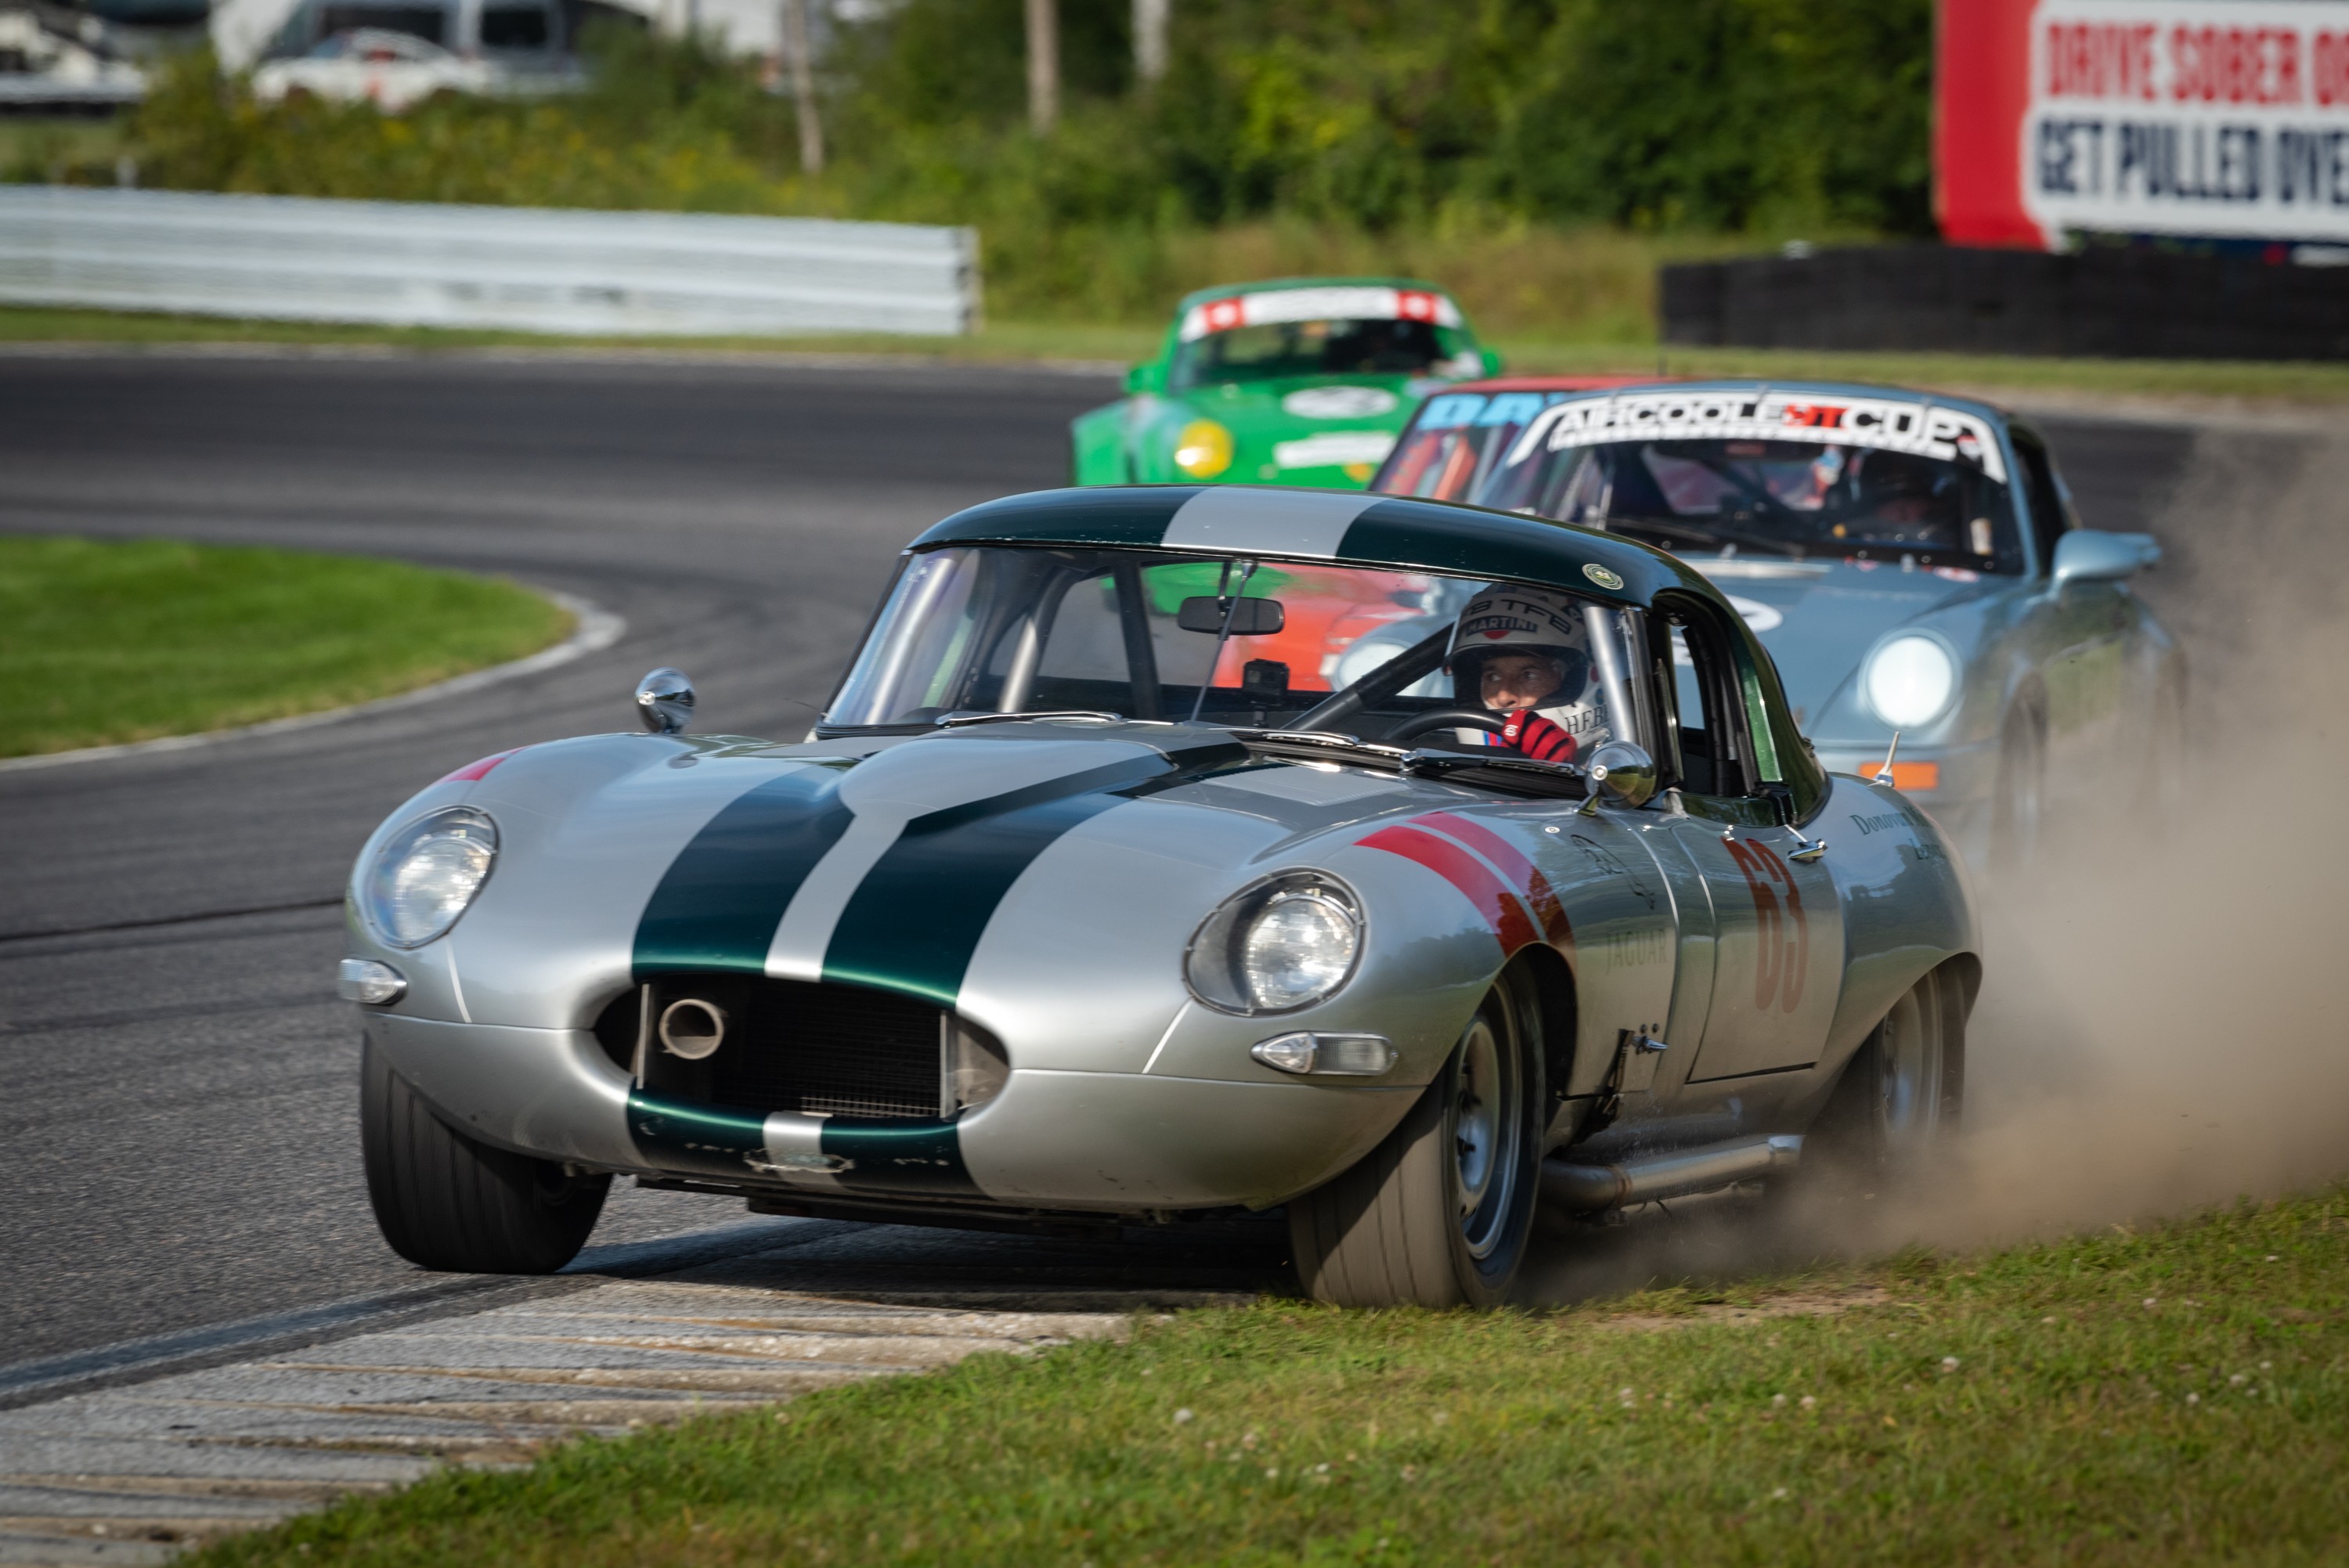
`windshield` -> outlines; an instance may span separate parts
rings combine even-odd
[[[1481,486],[1524,430],[1550,404],[1562,400],[1569,394],[1530,392],[1501,393],[1460,392],[1441,394],[1428,402],[1367,488],[1382,493],[1463,501]]]
[[[1472,375],[1481,370],[1481,362],[1464,331],[1416,320],[1329,318],[1268,323],[1223,330],[1177,346],[1170,387],[1175,391],[1220,383],[1350,375]]]
[[[949,715],[1072,711],[1255,727],[1282,727],[1343,695],[1369,694],[1355,711],[1319,727],[1379,740],[1403,721],[1434,710],[1483,707],[1478,686],[1445,668],[1455,620],[1486,585],[1482,581],[1410,572],[1134,550],[988,545],[947,547],[914,555],[902,571],[865,645],[823,722],[825,729],[926,727]],[[1636,645],[1631,613],[1547,589],[1546,593],[1590,622],[1572,635],[1587,648]],[[1628,733],[1609,718],[1635,699],[1619,692],[1609,698],[1594,674],[1575,718],[1582,733]],[[1594,671],[1640,669],[1639,662],[1589,651],[1583,664]],[[1412,743],[1482,745],[1485,738],[1439,730]]]
[[[1630,419],[1606,406],[1633,399],[1592,399],[1550,410],[1485,469],[1468,496],[1477,504],[1631,533],[1671,551],[1713,550],[1872,562],[1907,559],[1911,564],[2012,574],[2024,570],[2021,544],[2004,471],[1986,427],[1971,417],[1908,404],[1847,431],[1833,428],[1837,418],[1868,406],[1813,406],[1755,398],[1744,400],[1741,418],[1709,420],[1775,432],[1825,422],[1831,429],[1805,438],[1699,434],[1706,419],[1678,420],[1688,435],[1610,440],[1644,422],[1670,432],[1675,421]],[[1679,405],[1711,414],[1693,397]]]

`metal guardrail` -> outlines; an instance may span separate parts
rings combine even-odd
[[[0,302],[280,319],[616,335],[779,335],[823,331],[959,335],[978,325],[979,276],[973,229],[819,220],[334,201],[303,198],[0,185]]]

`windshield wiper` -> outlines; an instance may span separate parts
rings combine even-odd
[[[1104,710],[1038,710],[1019,712],[952,713],[941,716],[935,721],[936,727],[947,728],[1009,722],[1079,719],[1108,723],[1149,723],[1164,725],[1172,722],[1164,720],[1129,720],[1125,716]]]
[[[1408,775],[1444,779],[1464,773],[1498,774],[1509,781],[1490,780],[1499,788],[1525,788],[1537,794],[1578,797],[1588,792],[1585,771],[1577,764],[1543,760],[1495,748],[1485,754],[1427,750],[1413,750],[1403,758],[1402,770]]]
[[[1364,740],[1339,732],[1282,728],[1233,728],[1229,732],[1253,749],[1287,750],[1311,754],[1343,754],[1355,759],[1399,769],[1413,753],[1409,748]]]
[[[1339,759],[1392,769],[1405,775],[1477,785],[1540,797],[1580,798],[1588,792],[1584,769],[1572,763],[1546,761],[1495,748],[1473,753],[1411,748],[1362,740],[1341,733],[1285,729],[1235,729],[1231,733],[1253,750]]]

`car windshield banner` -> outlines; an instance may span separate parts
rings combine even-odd
[[[1512,468],[1539,451],[1631,441],[1723,439],[1805,441],[1896,450],[1973,464],[1992,480],[2004,483],[2008,475],[1996,438],[1986,421],[1971,414],[1927,403],[1801,393],[1716,392],[1598,397],[1556,404],[1527,428],[1507,455]]]
[[[1438,292],[1373,285],[1340,285],[1247,293],[1195,304],[1184,315],[1178,335],[1184,343],[1242,326],[1314,320],[1412,320],[1456,328],[1462,325],[1462,315],[1454,302]]]

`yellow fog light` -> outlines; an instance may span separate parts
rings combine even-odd
[[[1216,421],[1198,418],[1185,427],[1178,438],[1174,456],[1176,466],[1193,478],[1208,479],[1223,473],[1233,461],[1233,442],[1229,430]]]

